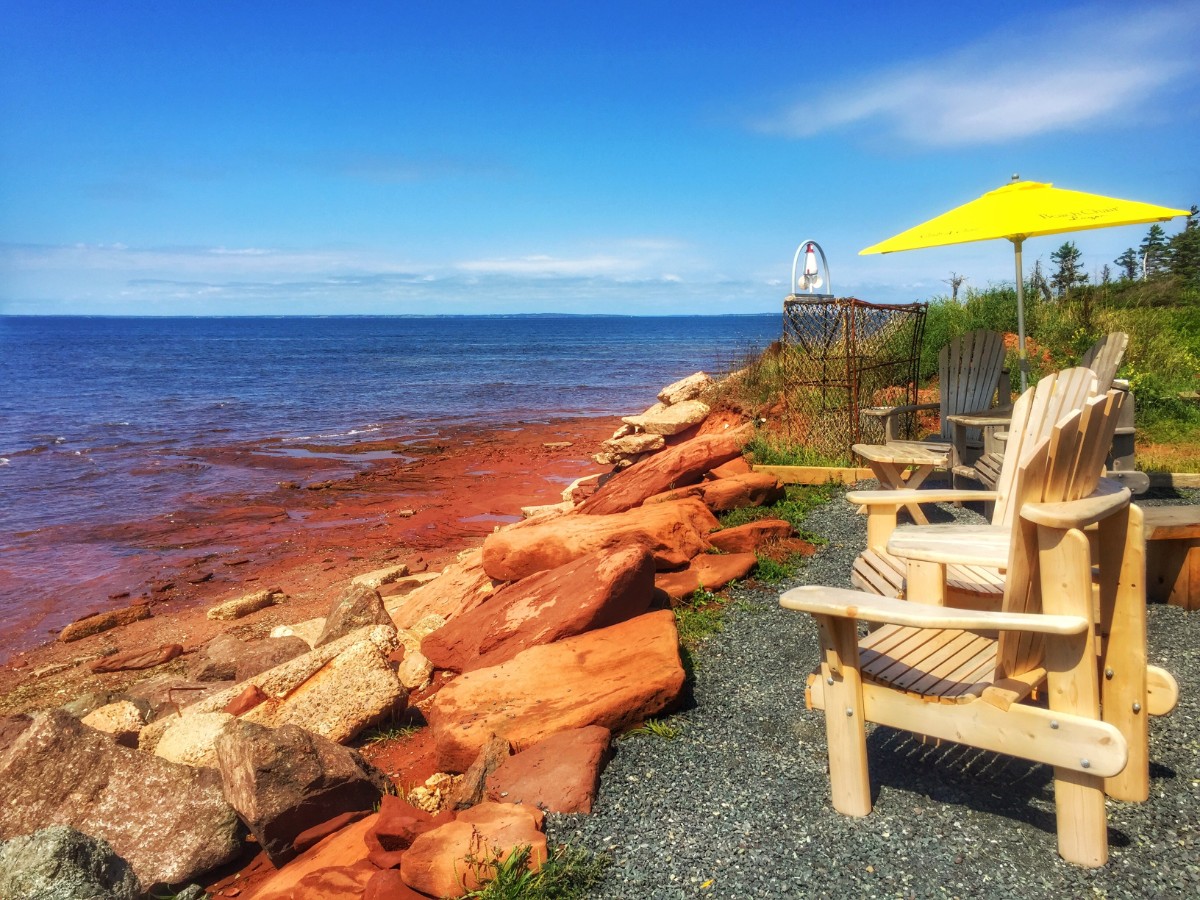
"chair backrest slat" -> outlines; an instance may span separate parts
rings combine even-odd
[[[1100,339],[1089,348],[1080,362],[1080,366],[1091,368],[1096,374],[1102,389],[1107,390],[1111,384],[1119,368],[1128,345],[1129,335],[1123,332],[1112,332]]]
[[[1010,501],[1018,468],[1024,455],[1034,448],[1041,439],[1049,436],[1055,424],[1066,414],[1082,408],[1087,399],[1098,393],[1098,383],[1095,375],[1087,368],[1077,367],[1046,376],[1019,398],[1014,407],[1009,429],[1009,436],[996,488],[998,494],[992,518],[993,524],[1010,524],[1016,508]]]
[[[942,438],[950,441],[952,428],[947,416],[982,411],[991,408],[1004,361],[1004,346],[1002,337],[996,332],[981,329],[962,334],[943,347],[939,354],[939,376],[941,431]]]
[[[1017,512],[1027,502],[1057,502],[1078,500],[1091,495],[1099,485],[1107,449],[1110,445],[1124,397],[1123,392],[1111,391],[1086,400],[1081,410],[1070,411],[1027,450],[1018,466],[1014,487],[1009,500]],[[1012,517],[1010,549],[1002,609],[1011,612],[1037,613],[1041,611],[1036,528],[1014,513]],[[997,676],[1004,677],[1025,673],[1041,665],[1043,636],[1028,632],[1002,632],[999,638]]]

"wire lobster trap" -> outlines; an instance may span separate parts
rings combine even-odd
[[[859,415],[864,408],[916,404],[920,357],[927,303],[876,304],[849,297],[843,298],[811,292],[829,282],[823,250],[813,241],[802,242],[793,264],[792,290],[809,290],[807,294],[792,293],[783,302],[783,340],[777,352],[787,385],[779,417],[789,440],[809,448],[817,456],[848,459],[853,443],[883,443],[883,426],[876,417]],[[797,267],[802,250],[805,258],[803,273],[797,278]],[[911,415],[903,425],[909,435],[916,424]],[[818,253],[826,275],[822,280],[815,260]]]

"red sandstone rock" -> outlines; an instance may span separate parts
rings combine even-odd
[[[656,586],[667,593],[673,601],[686,597],[702,587],[708,590],[719,590],[735,579],[746,577],[758,562],[755,553],[734,553],[730,554],[705,554],[695,557],[684,570],[660,573],[654,577]]]
[[[441,576],[404,596],[387,598],[385,605],[396,628],[410,628],[428,615],[437,614],[448,621],[477,607],[491,597],[496,585],[484,570],[481,553],[472,553],[460,562],[446,567]]]
[[[413,806],[403,799],[393,795],[384,795],[381,800],[380,810],[376,822],[364,839],[367,847],[373,856],[378,853],[395,853],[405,851],[419,835],[454,820],[454,812],[447,810],[435,815]]]
[[[416,892],[405,883],[399,871],[392,869],[386,869],[375,873],[368,882],[365,890],[362,896],[362,900],[429,900],[428,896]]]
[[[661,712],[677,702],[686,677],[680,659],[674,613],[662,609],[610,627],[528,649],[501,665],[463,674],[441,688],[429,708],[428,715],[437,749],[437,760],[440,770],[464,772],[494,732],[520,749],[561,731],[597,724],[616,731]]]
[[[67,625],[58,636],[59,642],[71,642],[123,625],[151,617],[150,608],[144,604],[138,604],[121,609],[102,613],[83,618]]]
[[[718,466],[707,473],[707,477],[717,479],[750,473],[752,470],[750,463],[742,456],[738,456]]]
[[[263,882],[253,895],[253,900],[291,900],[294,891],[303,879],[322,870],[333,868],[347,868],[366,861],[368,851],[364,843],[364,836],[375,825],[378,815],[372,815],[348,826],[324,839]]]
[[[753,552],[766,543],[791,537],[793,530],[791,524],[782,519],[762,519],[731,528],[721,530],[710,535],[709,539],[713,547],[727,553]]]
[[[708,471],[740,455],[742,443],[749,438],[751,432],[748,427],[730,429],[722,433],[693,438],[644,459],[614,476],[590,498],[577,508],[577,512],[588,515],[601,515],[623,512],[638,506],[647,498],[672,488],[695,483]]]
[[[641,546],[630,546],[610,552],[593,553],[554,569],[539,572],[500,590],[488,603],[455,619],[422,641],[422,652],[438,668],[461,672],[499,664],[531,646],[550,642],[639,616],[649,608],[654,586],[654,558]]]
[[[290,894],[289,900],[360,900],[369,882],[378,870],[367,861],[362,861],[351,866],[326,868],[312,872],[300,880]]]
[[[483,546],[483,560],[486,571],[497,580],[519,580],[537,572],[557,568],[588,554],[635,544],[651,552],[658,568],[678,567],[708,548],[707,534],[720,526],[710,511],[695,498],[615,514],[587,516],[568,515],[543,524],[518,524],[489,535]]]
[[[609,755],[611,732],[602,726],[591,726],[559,733],[532,745],[524,751],[504,761],[487,779],[487,796],[489,800],[533,805],[550,812],[575,813],[590,813],[600,782],[601,770]]]
[[[649,498],[645,501],[646,505],[662,502],[667,502],[687,496],[699,497],[714,513],[743,507],[765,505],[783,497],[784,489],[773,475],[752,472],[723,478],[665,492]]]
[[[167,644],[155,649],[145,650],[136,650],[119,653],[93,661],[89,667],[94,673],[108,673],[129,670],[139,670],[161,665],[174,659],[184,652],[181,644]]]
[[[404,854],[400,870],[403,880],[415,890],[437,897],[456,897],[475,889],[494,876],[494,866],[486,863],[504,861],[517,847],[531,847],[529,866],[531,871],[537,871],[548,856],[545,836],[541,833],[543,814],[532,807],[486,802],[460,813],[455,821],[419,836]],[[478,861],[472,864],[466,861],[468,855]]]
[[[249,684],[238,696],[233,699],[223,708],[224,712],[234,716],[239,716],[252,709],[268,699],[268,697],[257,685]]]
[[[347,826],[364,818],[370,814],[369,809],[344,812],[323,822],[317,824],[300,832],[293,841],[293,846],[297,854],[301,854],[331,835],[339,831]]]

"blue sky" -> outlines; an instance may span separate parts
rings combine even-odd
[[[944,294],[951,270],[978,288],[1013,278],[1011,245],[1002,241],[862,258],[857,251],[1020,176],[1065,187],[1183,208],[1200,201],[1200,3],[757,3],[491,3],[77,2],[0,0],[0,314],[381,314],[490,312],[725,313],[777,311],[787,292],[793,252],[804,238],[819,240],[829,258],[834,292],[882,303]],[[1142,226],[1074,234],[1092,272],[1143,237]],[[1067,238],[1028,241],[1027,269]]]

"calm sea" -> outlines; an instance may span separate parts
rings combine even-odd
[[[131,520],[172,510],[187,494],[246,488],[221,481],[227,473],[188,464],[188,450],[270,440],[333,443],[434,431],[446,421],[512,422],[564,415],[606,415],[640,410],[663,385],[698,370],[724,370],[780,335],[779,315],[708,317],[414,317],[178,318],[0,317],[0,551],[36,530]]]

